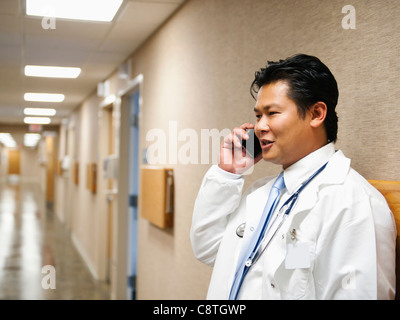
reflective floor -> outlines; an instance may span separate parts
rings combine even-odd
[[[0,299],[25,300],[108,300],[110,296],[108,283],[95,281],[74,245],[69,234],[52,210],[46,208],[43,196],[40,192],[40,186],[32,183],[0,183]]]

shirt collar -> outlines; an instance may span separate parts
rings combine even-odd
[[[293,164],[284,171],[284,179],[287,190],[289,194],[293,194],[300,186],[303,183],[317,170],[327,162],[328,162],[335,152],[334,146],[333,142],[328,144],[313,152],[304,157]]]

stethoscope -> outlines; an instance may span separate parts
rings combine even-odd
[[[281,221],[271,237],[268,242],[262,250],[263,251],[259,252],[259,247],[255,250],[253,254],[246,262],[246,266],[249,267],[257,262],[260,257],[272,241],[294,206],[297,200],[300,193],[319,173],[324,170],[328,162],[327,162],[321,167],[313,174],[298,188],[296,192],[289,197],[281,207],[279,210],[279,213],[286,205],[287,207],[285,212]],[[238,237],[242,238],[244,234],[246,223],[242,223],[236,228],[236,233]],[[272,224],[276,223],[274,221]],[[263,243],[261,242],[259,246]]]

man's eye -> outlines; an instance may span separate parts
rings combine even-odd
[[[275,111],[271,111],[267,114],[272,115],[278,114],[279,113]]]

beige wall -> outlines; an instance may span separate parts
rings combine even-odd
[[[71,156],[71,165],[77,162],[79,165],[79,184],[74,184],[72,171],[69,183],[70,183],[71,195],[70,201],[71,205],[70,213],[71,217],[71,232],[74,242],[87,264],[94,277],[98,278],[102,278],[101,271],[102,270],[98,263],[99,247],[101,231],[98,224],[102,221],[97,202],[99,200],[98,193],[93,193],[88,187],[88,166],[98,161],[98,107],[101,99],[94,97],[86,101],[75,113],[70,124],[70,130],[74,130],[75,139]]]
[[[350,1],[356,10],[356,30],[342,29],[343,8],[349,1],[292,0],[193,0],[188,2],[137,51],[131,55],[133,77],[143,73],[143,102],[141,128],[141,151],[152,143],[145,140],[148,130],[160,128],[168,135],[170,122],[177,124],[177,130],[192,129],[200,135],[200,130],[232,128],[246,121],[254,121],[253,109],[254,103],[248,91],[255,71],[264,66],[267,60],[277,60],[300,52],[317,56],[329,66],[338,81],[340,96],[337,110],[339,117],[339,137],[337,145],[351,158],[353,167],[368,179],[400,180],[399,108],[398,103],[400,99],[398,54],[400,50],[400,7],[397,0],[374,1],[356,0]],[[167,158],[165,165],[175,168],[175,210],[174,230],[168,232],[153,226],[143,219],[139,218],[138,299],[201,299],[205,297],[211,270],[194,259],[189,240],[189,232],[194,201],[202,178],[210,164],[170,164]],[[98,258],[100,231],[95,196],[89,194],[83,183],[79,188],[76,211],[74,215],[73,232],[84,256],[96,274],[102,263]],[[97,117],[98,99],[94,94],[78,109],[81,123],[75,128],[76,144],[80,144],[77,157],[84,164],[97,159],[98,151],[92,142],[98,138]],[[279,167],[263,163],[258,165],[253,175],[247,177],[247,184],[259,177],[278,172]],[[113,75],[112,89],[115,94],[125,87]],[[186,142],[180,141],[178,148]]]

